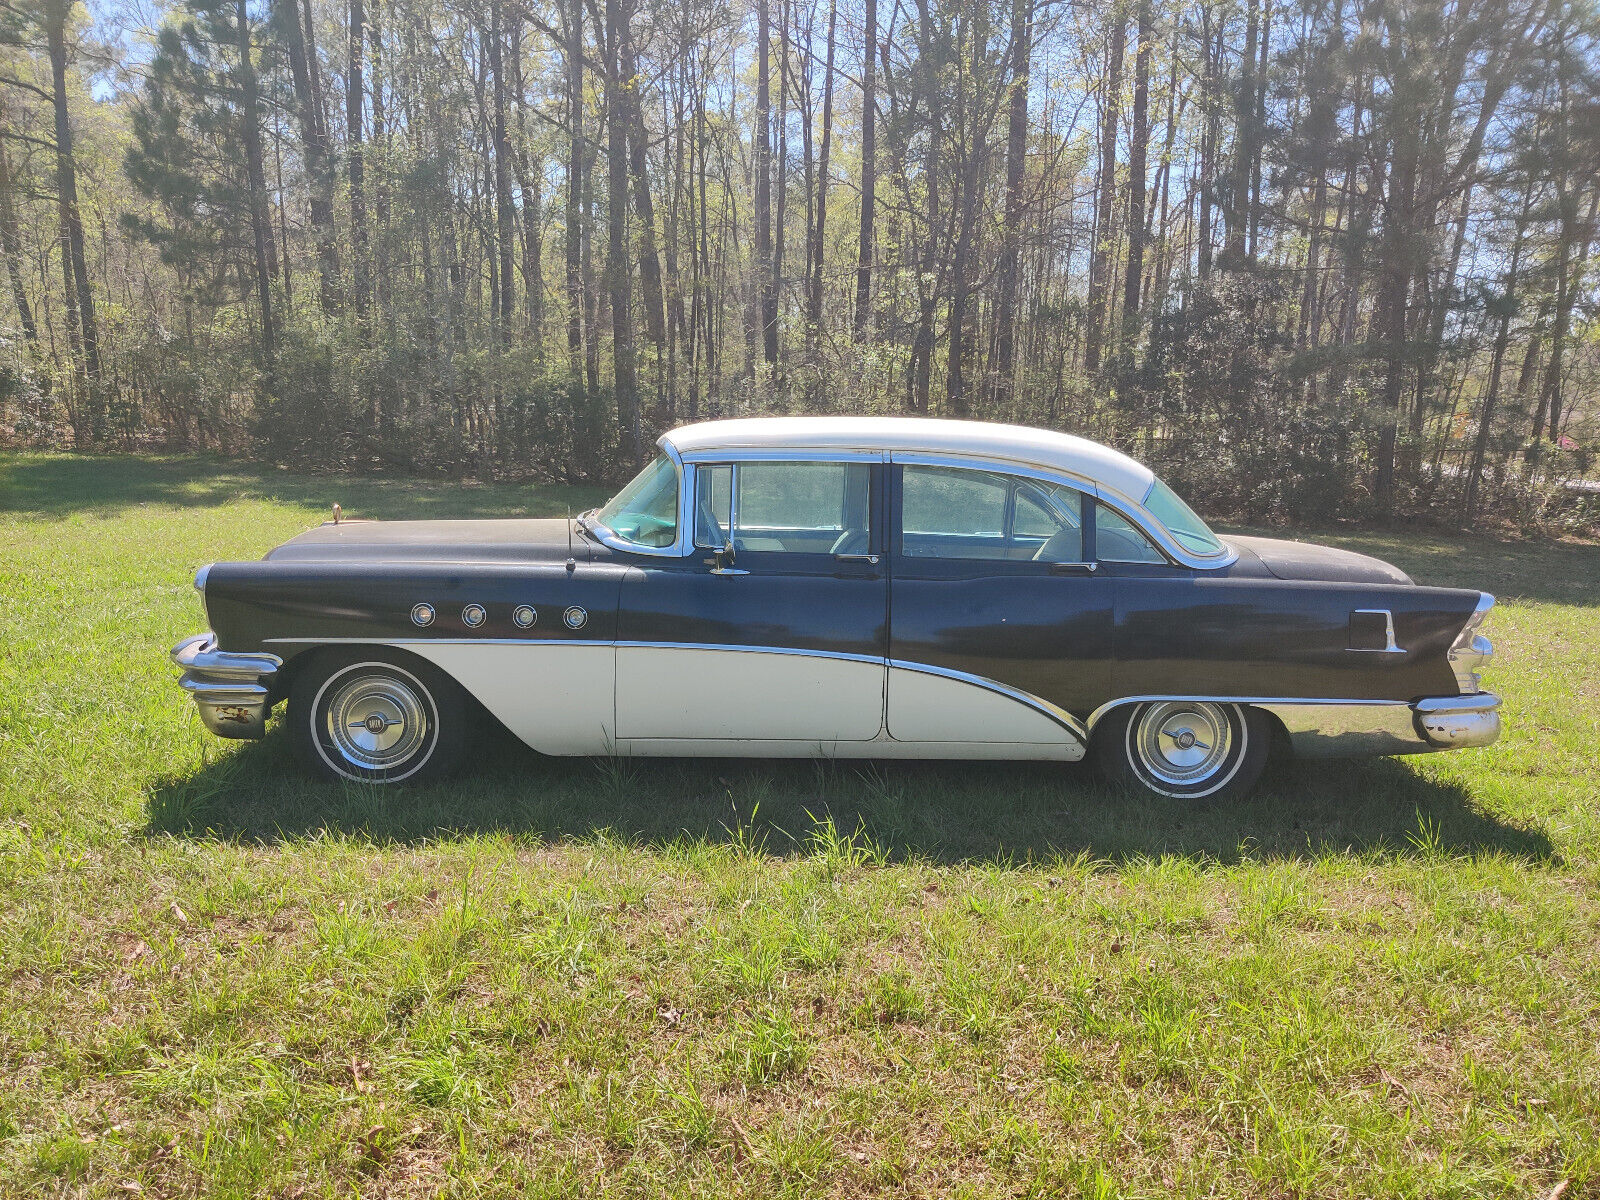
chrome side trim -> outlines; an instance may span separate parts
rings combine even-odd
[[[1037,696],[989,678],[938,666],[890,658],[886,664],[890,667],[925,674],[938,676],[979,687],[1014,700],[1052,719],[1082,742],[1087,743],[1088,731],[1082,722],[1067,711]]]
[[[1091,732],[1106,713],[1122,705],[1165,700],[1205,700],[1253,705],[1270,712],[1282,723],[1297,757],[1318,758],[1363,755],[1399,755],[1489,745],[1500,733],[1499,697],[1482,693],[1476,696],[1424,698],[1416,702],[1373,700],[1234,696],[1132,696],[1112,701],[1095,710],[1088,723]]]
[[[215,634],[207,633],[185,639],[172,649],[169,657],[185,671],[179,681],[181,687],[193,697],[203,722],[212,733],[222,737],[237,739],[254,739],[263,736],[269,707],[270,681],[282,664],[282,658],[269,653],[233,653],[217,650]]]
[[[811,649],[712,643],[622,640],[613,642],[567,638],[532,639],[481,638],[477,639],[410,638],[324,638],[320,639],[269,639],[274,644],[376,644],[400,646],[423,644],[444,644],[550,646],[588,645],[627,648],[675,649],[815,657],[878,664],[919,673],[935,675],[979,687],[1014,700],[1050,718],[1081,741],[1087,743],[1088,731],[1083,723],[1069,712],[1037,696],[992,679],[943,667],[873,655]]]
[[[1349,706],[1392,705],[1409,710],[1409,706],[1404,701],[1377,701],[1357,699],[1333,699],[1251,696],[1150,694],[1121,697],[1108,702],[1095,709],[1088,719],[1087,726],[1091,732],[1102,718],[1114,708],[1128,704],[1161,701],[1194,701],[1221,702],[1266,706],[1279,705],[1312,705],[1342,707]]]

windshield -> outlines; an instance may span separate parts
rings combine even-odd
[[[677,535],[679,480],[676,464],[663,453],[646,467],[611,500],[595,514],[594,520],[620,538],[640,546],[654,548],[670,547],[675,543]]]
[[[1174,492],[1158,478],[1143,501],[1144,506],[1173,536],[1189,552],[1203,558],[1223,553],[1225,548],[1200,517]]]

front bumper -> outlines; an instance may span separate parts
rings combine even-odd
[[[283,662],[278,656],[265,653],[229,653],[216,648],[216,634],[206,633],[185,639],[172,649],[170,657],[184,671],[179,683],[194,699],[203,722],[212,733],[222,737],[236,739],[259,739],[264,735],[266,718],[270,708],[270,683]]]
[[[1449,749],[1488,746],[1501,734],[1500,698],[1488,692],[1447,697],[1431,697],[1412,702],[1348,702],[1268,703],[1260,705],[1278,716],[1289,735],[1296,756],[1314,758],[1356,755],[1403,755]]]

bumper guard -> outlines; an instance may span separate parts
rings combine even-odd
[[[234,739],[259,739],[264,735],[266,718],[269,710],[269,684],[283,662],[278,656],[266,653],[231,653],[217,650],[215,633],[206,633],[187,638],[172,649],[170,657],[184,672],[179,681],[181,687],[193,697],[203,722],[214,735]]]

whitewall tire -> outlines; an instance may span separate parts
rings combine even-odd
[[[322,654],[298,673],[289,693],[288,718],[296,756],[311,773],[330,779],[370,783],[425,782],[451,773],[462,760],[467,730],[467,709],[459,686],[429,663],[377,647]]]
[[[1101,720],[1094,732],[1094,755],[1101,772],[1114,784],[1132,787],[1160,798],[1204,806],[1238,799],[1248,794],[1258,782],[1267,761],[1272,732],[1269,718],[1252,708],[1234,703],[1191,700],[1157,700],[1119,706]]]

